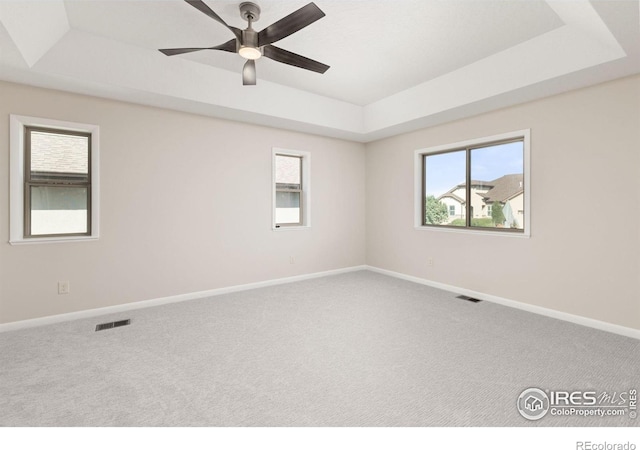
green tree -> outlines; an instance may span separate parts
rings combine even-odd
[[[443,203],[437,200],[433,195],[429,195],[426,199],[426,224],[440,224],[446,221],[448,217],[448,213],[447,206]]]
[[[505,217],[503,211],[503,206],[502,204],[498,202],[494,202],[492,206],[492,211],[491,213],[492,219],[496,226],[499,225],[503,225],[505,221]]]

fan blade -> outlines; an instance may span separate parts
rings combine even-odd
[[[325,14],[313,3],[308,4],[264,29],[258,33],[258,38],[259,46],[265,46],[282,39],[298,31],[325,16]]]
[[[235,53],[237,52],[237,41],[236,39],[232,39],[230,40],[217,46],[210,48],[212,50],[218,50],[230,52]]]
[[[167,56],[171,56],[186,53],[198,51],[202,50],[206,50],[209,48],[177,48],[173,49],[160,49],[158,50]]]
[[[276,61],[319,73],[324,73],[331,67],[324,64],[308,58],[271,45],[263,47],[263,56],[264,56]]]
[[[189,4],[203,13],[217,21],[226,27],[234,33],[237,39],[241,40],[242,36],[242,31],[235,27],[230,26],[219,16],[201,0],[184,0]]]
[[[217,46],[206,48],[186,48],[164,49],[159,49],[159,51],[168,56],[170,56],[203,50],[218,50],[230,52],[235,53],[237,48],[236,39],[233,39],[225,43]]]
[[[255,60],[247,60],[243,68],[242,76],[243,78],[243,85],[256,85],[256,73]]]

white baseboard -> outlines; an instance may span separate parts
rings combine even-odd
[[[425,279],[371,266],[366,266],[367,270],[409,281],[449,291],[494,303],[561,320],[632,338],[640,339],[640,330],[626,327],[559,311],[516,301],[496,296],[454,286]]]
[[[231,293],[334,275],[364,270],[368,270],[401,279],[449,291],[541,315],[640,340],[640,330],[635,329],[542,307],[524,303],[500,297],[408,275],[372,266],[362,265],[351,267],[258,282],[172,296],[106,307],[13,322],[0,324],[0,332],[11,331],[103,315],[123,312],[190,300],[211,297]]]
[[[277,285],[357,271],[366,270],[367,266],[362,265],[326,271],[258,282],[178,295],[124,304],[86,310],[38,318],[0,324],[0,333],[10,331],[46,325],[80,319],[134,310],[190,300],[211,297],[236,292]]]

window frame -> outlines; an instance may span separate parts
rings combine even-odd
[[[13,245],[20,244],[55,243],[94,240],[99,239],[99,126],[96,125],[17,115],[10,115],[10,230],[9,243]],[[89,135],[89,142],[88,181],[80,183],[68,182],[54,182],[32,181],[28,173],[30,156],[26,146],[29,142],[28,130],[43,131],[62,134],[79,135]],[[88,191],[87,202],[87,225],[88,229],[86,233],[76,233],[45,235],[31,235],[27,228],[29,224],[30,204],[29,192],[32,185],[45,186],[78,186],[87,187]]]
[[[311,215],[310,194],[311,190],[310,177],[311,154],[306,151],[292,150],[273,147],[272,150],[272,231],[299,230],[303,230],[311,227]],[[300,189],[278,189],[276,181],[276,156],[296,157],[300,159],[301,170],[300,175]],[[276,197],[278,192],[300,192],[300,223],[276,223]]]
[[[499,236],[530,237],[531,233],[531,204],[530,200],[531,194],[530,157],[530,128],[491,136],[415,150],[414,155],[414,228],[418,230],[441,231],[447,232],[479,234]],[[471,211],[467,208],[465,216],[466,226],[433,225],[424,223],[425,218],[426,196],[424,191],[425,187],[425,164],[426,156],[448,153],[456,151],[466,151],[466,162],[465,166],[466,180],[470,180],[470,154],[475,149],[507,143],[521,140],[523,144],[524,212],[523,230],[506,228],[471,227]],[[467,198],[472,186],[466,181]]]
[[[24,190],[23,227],[24,225],[23,235],[25,239],[42,238],[50,237],[91,236],[91,184],[92,180],[91,173],[91,146],[92,137],[90,133],[75,131],[63,130],[52,128],[24,126]],[[66,233],[44,234],[33,235],[31,227],[31,218],[32,214],[31,205],[31,187],[82,187],[87,189],[87,231],[83,233]],[[32,156],[31,135],[32,132],[39,132],[60,135],[88,137],[88,172],[86,181],[37,180],[32,178],[31,165]]]
[[[300,177],[300,183],[279,183],[274,179],[276,198],[278,193],[299,193],[299,222],[276,223],[275,227],[292,226],[302,226],[304,222],[304,212],[305,208],[303,194],[303,185],[304,181],[303,166],[303,160],[302,156],[287,155],[280,153],[276,153],[274,158],[277,159],[278,155],[279,157],[294,158],[298,160]],[[283,184],[287,186],[297,186],[296,188],[288,187],[282,187]]]

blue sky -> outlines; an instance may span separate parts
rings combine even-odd
[[[523,142],[518,142],[504,144],[472,150],[471,155],[471,177],[475,180],[491,181],[504,175],[523,172]],[[427,195],[433,195],[438,196],[446,192],[455,186],[464,182],[466,159],[465,150],[446,154],[428,156],[426,167],[426,179]]]

